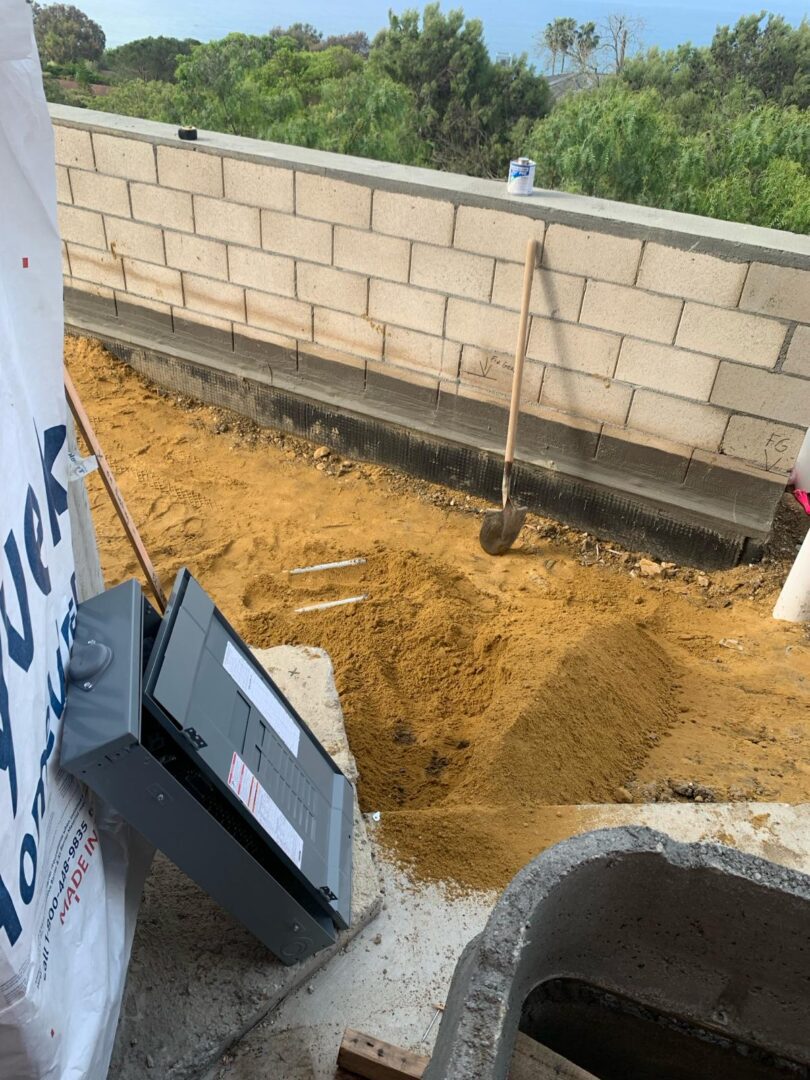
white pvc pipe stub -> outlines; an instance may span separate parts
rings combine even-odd
[[[781,620],[800,623],[810,621],[810,532],[807,533],[774,608],[773,617]]]

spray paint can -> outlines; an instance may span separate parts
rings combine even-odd
[[[534,184],[536,163],[528,158],[522,157],[515,160],[510,161],[507,188],[508,194],[519,195],[532,195]]]

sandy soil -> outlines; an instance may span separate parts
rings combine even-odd
[[[384,811],[382,836],[417,873],[429,878],[453,877],[470,886],[498,887],[553,837],[532,823],[538,808],[549,804],[664,800],[807,800],[810,793],[810,640],[805,629],[772,621],[772,602],[805,521],[787,510],[794,530],[784,535],[774,557],[762,564],[713,574],[668,566],[656,577],[641,577],[636,555],[535,517],[510,556],[492,560],[477,545],[480,502],[376,466],[341,461],[297,439],[257,428],[242,419],[154,389],[91,342],[66,341],[69,368],[167,590],[179,568],[187,564],[251,645],[298,643],[325,647],[333,657],[351,745],[359,764],[362,808]],[[96,474],[88,482],[107,584],[138,575],[137,565]],[[358,556],[368,561],[350,569],[291,577],[285,572],[294,567]],[[365,602],[318,613],[295,614],[296,606],[367,593]]]

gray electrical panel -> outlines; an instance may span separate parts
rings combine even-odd
[[[128,582],[79,605],[61,747],[61,764],[99,794],[285,962],[291,964],[332,943],[350,920],[353,792],[348,781],[188,570],[180,571],[163,619],[150,607],[136,582]]]

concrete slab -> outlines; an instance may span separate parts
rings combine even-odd
[[[458,957],[468,942],[483,929],[497,896],[493,893],[472,893],[460,897],[439,886],[413,883],[391,863],[380,859],[386,901],[380,919],[359,934],[340,957],[288,998],[205,1075],[203,1080],[263,1080],[275,1076],[289,1080],[332,1080],[341,1035],[346,1026],[366,1031],[382,1039],[427,1055],[431,1052],[439,1023],[424,1037],[434,1013],[432,1003],[444,1003]],[[647,825],[682,841],[716,841],[803,872],[810,872],[810,805],[749,803],[691,805],[693,804],[624,804],[545,808],[549,819],[561,819],[566,836],[623,824]]]
[[[352,901],[353,927],[341,935],[336,945],[295,966],[285,967],[168,860],[158,855],[145,888],[110,1072],[118,1080],[140,1080],[151,1075],[167,1080],[191,1080],[200,1076],[231,1044],[334,957],[379,913],[382,903],[380,880],[365,826],[355,800],[354,884]],[[350,779],[356,779],[357,770],[347,742],[330,659],[323,650],[285,646],[255,652],[258,658]]]

